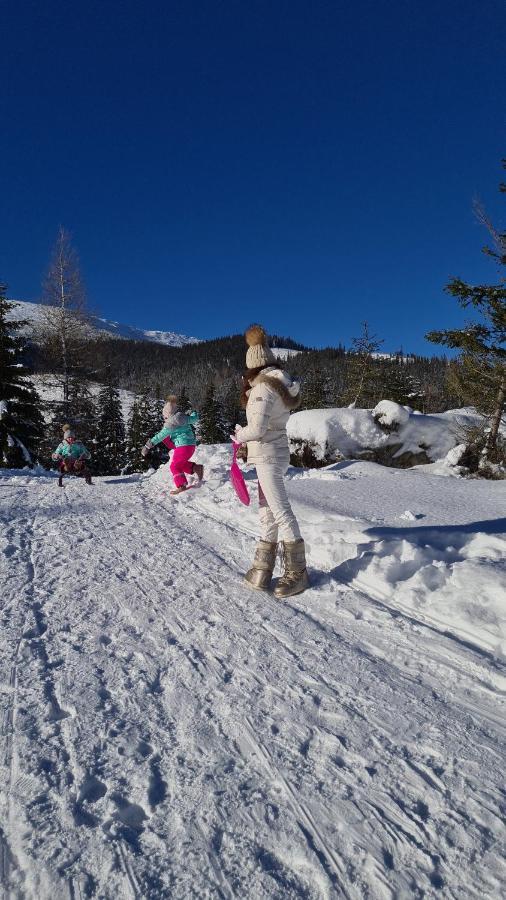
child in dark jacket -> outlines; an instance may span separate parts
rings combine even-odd
[[[196,444],[195,433],[192,426],[197,422],[199,417],[197,412],[193,412],[188,415],[177,410],[177,399],[176,395],[170,395],[163,408],[164,428],[145,443],[141,451],[142,455],[146,456],[150,449],[162,442],[167,445],[169,439],[174,447],[170,468],[173,476],[175,488],[169,493],[177,494],[187,489],[188,485],[186,474],[195,474],[200,482],[203,477],[203,466],[190,461],[195,449]]]

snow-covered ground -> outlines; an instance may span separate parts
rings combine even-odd
[[[207,469],[206,484],[174,499],[168,495],[169,475],[165,467],[150,475],[98,479],[93,487],[69,478],[63,491],[52,477],[5,472],[0,474],[2,617],[0,636],[0,692],[3,714],[0,735],[0,877],[6,898],[308,898],[501,897],[505,887],[505,726],[504,517],[506,484],[443,478],[423,470],[394,470],[352,461],[317,470],[290,470],[288,486],[308,544],[312,589],[284,603],[250,590],[240,581],[253,553],[257,509],[238,505],[227,479],[228,447],[197,449]]]

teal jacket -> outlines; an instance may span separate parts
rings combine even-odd
[[[192,425],[197,423],[199,419],[199,413],[193,412],[188,415],[176,411],[170,418],[166,420],[163,428],[147,442],[146,447],[150,448],[158,444],[168,437],[170,438],[176,447],[195,445],[196,441]]]
[[[58,446],[52,455],[53,459],[64,458],[68,458],[77,459],[81,458],[90,459],[91,455],[85,446],[81,442],[76,441],[69,443],[64,439]]]

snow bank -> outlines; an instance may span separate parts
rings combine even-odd
[[[435,465],[404,470],[389,468],[365,461],[346,461],[318,469],[289,468],[287,487],[306,542],[312,581],[322,591],[329,583],[351,585],[386,606],[438,630],[450,634],[500,658],[506,657],[506,518],[506,482],[473,481],[438,477]],[[258,533],[258,510],[256,476],[253,466],[244,469],[252,500],[248,508],[241,506],[235,496],[227,473],[231,460],[230,445],[212,447],[200,445],[194,458],[205,465],[204,485],[173,501],[230,525],[234,531],[249,537],[243,541],[251,553],[252,540]],[[161,466],[149,481],[156,495],[173,483],[168,466]],[[310,610],[316,594],[311,591],[303,595],[302,605]],[[357,420],[370,426],[371,418],[361,409]],[[312,420],[319,419],[318,413],[300,414]]]
[[[444,459],[450,451],[460,443],[459,434],[463,426],[475,425],[479,418],[473,410],[456,410],[434,415],[424,415],[389,401],[382,401],[374,410],[342,408],[303,411],[295,413],[290,417],[287,428],[292,452],[296,452],[304,445],[310,445],[316,459],[330,461],[339,457],[355,458],[367,452],[390,451],[391,459],[388,464],[403,467],[421,462],[429,463]]]

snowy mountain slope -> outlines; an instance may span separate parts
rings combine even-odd
[[[52,374],[38,374],[30,376],[41,399],[45,403],[49,403],[53,402],[57,399],[61,399],[61,386]],[[131,409],[135,396],[133,392],[123,389],[118,389],[122,410],[123,417],[126,423],[130,415]],[[92,396],[96,397],[103,385],[97,382],[92,382],[87,382],[88,388]]]
[[[59,491],[53,477],[0,473],[2,625],[0,632],[0,693],[3,715],[0,733],[0,875],[9,898],[267,898],[500,897],[505,880],[503,794],[505,743],[505,674],[501,662],[423,624],[423,610],[391,611],[347,580],[340,563],[355,559],[366,528],[397,527],[399,539],[411,542],[402,514],[408,507],[428,524],[471,536],[481,529],[491,537],[500,506],[502,485],[470,483],[353,463],[314,472],[293,472],[288,485],[310,545],[313,589],[285,603],[248,590],[240,580],[252,554],[256,510],[239,507],[226,480],[226,449],[198,448],[210,476],[204,486],[174,500],[166,496],[167,470],[146,478],[103,478],[90,489],[76,479]],[[482,565],[501,578],[499,567],[485,554]]]
[[[176,347],[199,342],[198,338],[190,337],[169,331],[145,330],[115,322],[92,315],[91,320],[93,331],[112,337],[141,341],[150,341]],[[24,301],[16,301],[16,307],[11,316],[25,319],[30,323],[27,330],[31,331],[38,321],[40,317],[41,304]]]

